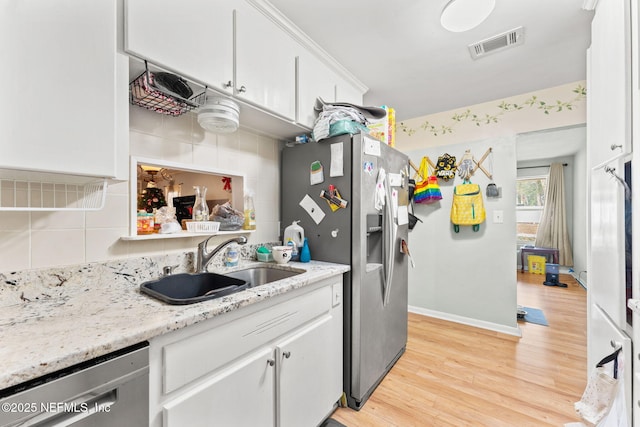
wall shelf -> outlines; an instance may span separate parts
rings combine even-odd
[[[218,235],[232,235],[247,234],[255,232],[255,230],[248,230],[240,229],[242,230],[226,231],[219,231],[215,233],[197,233],[184,231],[179,233],[167,234],[151,234],[145,235],[123,236],[119,240],[130,241],[150,240],[169,239],[199,237],[204,238],[209,236]]]
[[[244,174],[232,171],[206,167],[200,165],[179,163],[156,159],[136,157],[131,156],[130,162],[130,204],[129,235],[119,238],[128,241],[168,239],[211,236],[216,235],[235,235],[249,233],[254,230],[241,230],[210,232],[189,232],[185,230],[179,233],[137,235],[137,198],[144,180],[140,174],[142,170],[141,165],[149,167],[155,167],[160,170],[167,170],[183,188],[183,196],[190,195],[193,186],[206,184],[212,197],[206,200],[211,201],[221,201],[227,202],[243,213],[244,185],[245,179]],[[225,190],[223,178],[231,178],[232,191]],[[210,180],[215,180],[217,188],[217,194]],[[160,186],[162,188],[162,181],[157,178]],[[156,177],[163,176],[160,172]]]
[[[107,186],[107,180],[102,178],[69,175],[53,173],[0,169],[0,211],[89,211],[102,209],[105,202]]]

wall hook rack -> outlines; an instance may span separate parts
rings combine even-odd
[[[423,179],[421,180],[425,180],[429,177],[424,177],[420,172],[418,165],[417,167],[409,158],[409,164],[414,171]],[[427,157],[427,161],[430,167],[434,170],[435,170],[435,165],[429,157]]]
[[[466,150],[463,156],[457,164],[456,167],[459,167],[462,162],[466,159],[471,159],[474,165],[472,169],[470,170],[469,175],[473,175],[479,168],[491,181],[493,179],[492,174],[483,167],[482,164],[492,152],[492,147],[489,147],[480,159],[479,161],[474,158],[470,151],[471,150]]]

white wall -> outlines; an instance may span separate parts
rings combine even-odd
[[[460,233],[454,233],[449,217],[454,185],[461,183],[460,177],[448,182],[439,181],[444,200],[432,205],[416,205],[415,213],[422,221],[409,233],[409,245],[417,267],[409,270],[409,304],[412,311],[511,334],[519,335],[516,312],[516,240],[515,205],[516,152],[515,137],[500,137],[473,142],[437,147],[432,147],[406,152],[417,166],[423,155],[427,155],[434,161],[445,152],[460,158],[468,148],[478,161],[490,146],[493,150],[493,173],[495,182],[502,192],[502,198],[484,198],[487,218],[478,232],[473,232],[471,227],[461,227]],[[478,169],[471,181],[479,184],[484,192],[490,180]],[[493,223],[494,211],[503,211],[504,223]]]
[[[420,253],[424,267],[418,267],[410,273],[410,303],[414,310],[456,321],[493,329],[512,329],[516,323],[516,230],[515,219],[516,137],[519,141],[517,153],[521,160],[537,158],[540,153],[537,147],[522,144],[534,139],[538,142],[548,139],[550,150],[544,157],[575,156],[574,181],[576,194],[571,208],[577,213],[586,209],[586,188],[577,187],[585,184],[584,153],[571,144],[572,138],[562,139],[545,138],[545,135],[581,127],[583,133],[586,120],[586,82],[581,81],[516,96],[406,120],[398,124],[396,143],[398,149],[411,155],[414,162],[419,162],[423,152],[427,152],[434,156],[450,150],[462,154],[465,148],[477,143],[467,141],[500,141],[513,146],[506,151],[514,155],[504,163],[494,162],[497,184],[503,188],[503,195],[498,208],[489,201],[487,209],[504,209],[506,222],[502,225],[488,223],[485,232],[493,231],[487,238],[476,238],[462,244],[448,233],[449,227],[437,228],[447,222],[449,204],[444,210],[427,207],[419,208],[429,221],[436,220],[436,225],[419,224],[411,233],[412,251]],[[577,273],[586,264],[585,219],[576,215],[574,219],[574,246],[578,247],[574,259]],[[471,264],[477,271],[473,275],[470,269],[456,264],[457,257],[444,255],[461,251],[471,257]],[[457,280],[453,289],[447,279],[452,267]]]
[[[190,238],[144,241],[122,241],[119,237],[128,235],[130,207],[129,182],[117,182],[109,186],[105,209],[95,212],[0,212],[0,272],[68,265],[146,255],[156,255],[174,251],[194,250],[201,238]],[[130,105],[130,155],[138,156],[236,171],[246,176],[246,187],[254,191],[257,223],[257,231],[249,236],[249,243],[278,241],[279,201],[279,143],[273,139],[242,130],[234,134],[219,136],[206,132],[199,127],[192,113],[179,117],[168,117]],[[221,235],[217,240],[225,240]]]
[[[404,152],[431,146],[440,146],[499,137],[508,137],[528,132],[579,125],[586,123],[586,81],[579,81],[555,87],[464,107],[457,109],[405,120],[399,123],[396,138],[396,146]]]

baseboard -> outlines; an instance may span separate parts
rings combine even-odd
[[[432,310],[414,306],[409,306],[408,309],[409,312],[452,322],[466,325],[519,337],[523,336],[519,327],[510,327],[503,325],[451,314]],[[514,310],[514,319],[516,315]]]
[[[575,271],[570,273],[575,280],[586,290],[587,290],[587,283],[585,279],[586,278],[580,278],[580,273],[586,273],[586,271],[585,271],[578,273],[576,273]]]

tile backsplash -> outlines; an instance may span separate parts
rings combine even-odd
[[[101,211],[78,212],[0,212],[0,271],[5,272],[112,260],[122,258],[158,255],[195,249],[202,237],[136,241],[126,241],[119,239],[128,234],[130,207],[129,182],[112,182],[109,186],[105,206]],[[254,193],[257,230],[248,236],[249,243],[271,242],[279,240],[278,229],[280,196],[279,179],[280,144],[277,140],[241,129],[234,134],[218,135],[204,131],[197,123],[196,116],[192,113],[177,117],[168,117],[134,106],[130,106],[130,155],[222,169],[245,175],[245,189]],[[219,236],[210,243],[225,240],[228,236]]]

